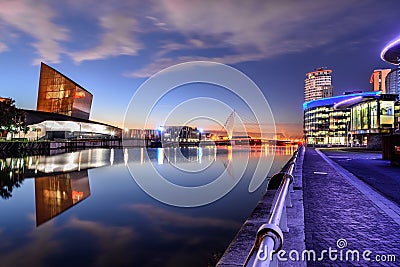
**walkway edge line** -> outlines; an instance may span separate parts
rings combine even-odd
[[[324,160],[338,172],[341,176],[358,190],[377,206],[381,211],[391,218],[398,224],[400,225],[400,207],[395,203],[388,199],[382,195],[369,185],[341,166],[337,163],[332,160],[317,148],[316,151]]]

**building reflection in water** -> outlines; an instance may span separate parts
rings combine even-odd
[[[123,164],[127,165],[128,161],[142,165],[149,161],[154,161],[158,165],[164,164],[189,163],[207,166],[217,159],[222,162],[230,177],[235,177],[231,162],[234,154],[236,159],[241,160],[243,153],[235,153],[235,151],[246,150],[250,153],[252,158],[262,159],[273,155],[292,155],[298,146],[285,146],[281,147],[271,146],[242,147],[238,146],[232,147],[211,147],[162,148],[154,149],[139,148],[118,150],[93,149],[50,156],[33,156],[22,158],[14,158],[0,159],[0,197],[4,199],[11,198],[13,189],[20,187],[25,178],[35,177],[36,224],[39,226],[55,217],[90,196],[90,189],[88,173],[87,169],[95,168],[112,165]]]
[[[88,170],[57,174],[44,177],[35,177],[35,190],[36,212],[36,225],[39,226],[60,214],[90,196],[90,188],[88,174]]]

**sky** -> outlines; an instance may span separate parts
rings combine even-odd
[[[398,13],[399,2],[395,0],[371,1],[367,0],[305,1],[233,1],[221,0],[217,1],[197,0],[118,1],[72,0],[68,1],[34,0],[0,0],[0,96],[14,98],[18,107],[28,109],[36,109],[40,62],[45,62],[82,86],[94,95],[91,116],[92,120],[122,126],[125,112],[133,95],[148,78],[160,71],[175,64],[193,61],[211,61],[226,64],[244,73],[259,87],[269,104],[279,131],[301,135],[303,97],[305,73],[320,67],[333,69],[332,80],[335,96],[347,91],[359,90],[370,91],[369,77],[374,69],[393,67],[380,59],[380,53],[384,46],[400,36]],[[189,87],[187,97],[203,97],[211,90],[206,85]],[[176,105],[177,96],[172,94],[160,102],[171,109]],[[184,89],[178,96],[186,95]]]

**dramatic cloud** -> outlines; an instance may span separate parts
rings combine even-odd
[[[67,32],[66,28],[59,26],[52,22],[52,21],[55,16],[55,12],[47,5],[43,1],[25,0],[16,1],[4,0],[0,0],[0,20],[18,30],[30,36],[36,41],[32,44],[36,49],[38,56],[34,63],[39,63],[41,60],[52,63],[56,63],[60,62],[60,55],[63,51],[63,49],[58,42],[67,40]],[[0,45],[0,51],[6,47],[5,44]]]
[[[101,35],[101,42],[98,46],[85,51],[70,53],[72,58],[77,62],[81,62],[87,60],[95,60],[104,59],[112,56],[127,55],[136,55],[138,51],[142,46],[134,37],[135,30],[137,27],[137,23],[135,19],[129,16],[116,13],[115,13],[100,17],[99,22],[103,32]]]
[[[333,28],[338,21],[342,24],[348,24],[347,30],[354,30],[355,21],[349,24],[348,16],[342,11],[351,6],[353,1],[300,1],[282,1],[278,2],[264,1],[232,1],[228,0],[212,1],[194,0],[190,1],[178,0],[162,0],[160,5],[154,5],[157,15],[176,31],[189,36],[195,35],[204,37],[211,36],[215,38],[218,43],[223,43],[238,49],[256,49],[260,51],[267,52],[267,56],[282,52],[301,50],[306,45],[319,45],[328,41],[343,32],[343,28]],[[326,26],[331,24],[332,28],[319,27],[322,21]],[[341,15],[340,20],[334,19],[337,15]],[[363,8],[359,4],[357,8]]]
[[[230,55],[218,57],[194,56],[181,56],[176,58],[162,57],[154,59],[154,61],[143,68],[137,71],[132,72],[125,75],[127,76],[145,78],[150,76],[165,68],[178,64],[191,61],[209,61],[222,63],[227,64],[234,64],[242,62],[260,60],[266,58],[262,54],[256,53],[258,54],[252,54],[242,54]]]
[[[154,18],[164,21],[170,31],[181,34],[184,38],[184,44],[176,44],[161,46],[153,58],[152,62],[140,69],[129,74],[134,77],[147,77],[170,65],[193,60],[209,60],[228,64],[232,64],[249,61],[256,61],[287,53],[298,52],[332,43],[342,36],[352,33],[375,22],[378,18],[377,14],[367,19],[364,17],[372,12],[365,9],[372,2],[336,1],[284,1],[276,2],[255,0],[251,1],[231,1],[227,0],[213,1],[194,0],[190,1],[178,0],[162,0],[153,5]],[[220,49],[224,48],[224,52],[217,55],[213,49]],[[204,54],[204,49],[208,49],[209,56],[199,56]],[[172,55],[171,52],[179,52],[180,55]],[[353,9],[356,3],[357,9]]]
[[[385,15],[384,6],[371,0],[304,1],[222,0],[217,1],[205,0],[116,1],[72,0],[62,4],[46,1],[22,0],[18,1],[0,0],[0,22],[34,39],[33,45],[38,55],[36,62],[43,60],[50,63],[59,63],[61,54],[67,54],[77,63],[85,61],[102,60],[120,55],[140,57],[139,64],[132,68],[128,76],[137,77],[147,77],[166,67],[179,63],[195,60],[209,60],[229,64],[234,64],[249,61],[257,61],[283,54],[303,51],[334,43],[340,44],[340,39],[355,35],[363,29],[377,23]],[[0,40],[0,52],[13,48],[3,36]],[[55,23],[56,19],[65,26],[60,26]],[[94,43],[92,47],[87,46]]]

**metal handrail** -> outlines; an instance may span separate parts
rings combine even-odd
[[[273,266],[274,267],[279,265],[275,255],[282,248],[283,242],[283,232],[289,232],[287,225],[286,207],[292,207],[290,195],[290,192],[294,192],[293,187],[293,174],[299,152],[302,147],[301,145],[294,153],[292,157],[285,165],[282,169],[282,171],[274,175],[269,182],[268,189],[277,189],[272,205],[269,219],[267,224],[264,224],[258,229],[255,242],[243,266],[245,267],[250,266],[254,267],[265,266]]]

